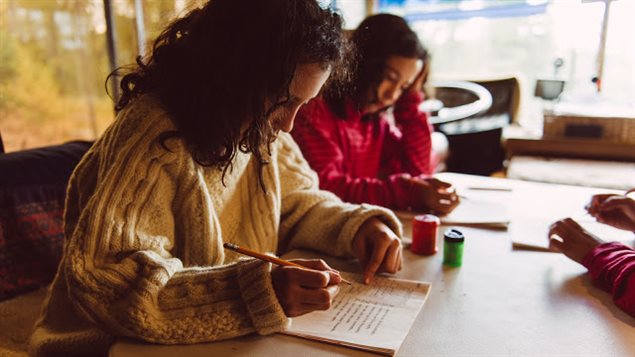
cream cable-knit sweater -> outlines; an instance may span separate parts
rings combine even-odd
[[[175,129],[171,121],[153,98],[146,95],[129,105],[83,158],[70,179],[66,204],[64,256],[31,340],[31,353],[36,355],[59,354],[105,355],[116,336],[128,336],[151,342],[167,344],[195,343],[225,339],[254,332],[268,334],[282,330],[290,323],[276,297],[270,278],[270,265],[253,259],[242,260],[236,253],[224,251],[222,242],[230,242],[260,251],[274,253],[293,248],[309,248],[337,256],[352,256],[352,238],[362,223],[370,217],[378,216],[400,235],[401,225],[390,211],[378,207],[343,203],[333,194],[318,189],[318,180],[289,135],[281,133],[272,146],[272,155],[264,170],[265,195],[260,187],[256,162],[251,154],[238,153],[222,184],[220,169],[198,166],[185,149],[180,139],[169,139],[167,151],[156,140],[162,132]]]

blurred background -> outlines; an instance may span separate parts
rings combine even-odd
[[[6,152],[61,143],[70,140],[95,140],[114,119],[113,103],[106,93],[105,79],[111,70],[109,57],[105,11],[107,5],[111,8],[116,66],[132,63],[147,41],[152,41],[171,19],[202,3],[194,0],[158,0],[146,1],[124,0],[111,1],[95,0],[0,0],[0,128]],[[137,23],[138,18],[142,26]]]
[[[368,13],[389,12],[406,17],[432,55],[432,80],[484,80],[513,77],[518,82],[519,92],[513,122],[530,132],[542,133],[544,100],[535,96],[537,79],[563,81],[568,96],[597,95],[601,87],[602,99],[624,109],[626,117],[635,117],[635,1],[622,0],[321,0],[322,5],[338,8],[344,16],[346,28],[353,29]],[[171,20],[203,2],[195,0],[0,0],[0,131],[6,152],[61,143],[70,140],[95,140],[114,118],[113,103],[106,93],[105,79],[112,67],[131,63],[158,34],[161,28]],[[108,35],[107,19],[111,20],[112,36]],[[113,45],[109,52],[109,39]]]

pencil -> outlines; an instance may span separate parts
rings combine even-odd
[[[245,248],[243,248],[231,243],[224,243],[223,246],[227,249],[258,259],[265,261],[282,266],[291,266],[298,267],[306,269],[311,269],[306,267],[299,264],[272,256],[253,251]],[[341,282],[352,286],[352,283],[342,278]]]
[[[474,187],[467,187],[468,190],[477,190],[490,191],[494,191],[511,192],[512,190],[511,188],[507,187],[480,187],[476,186]]]

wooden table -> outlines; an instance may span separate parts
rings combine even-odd
[[[426,257],[404,251],[405,267],[396,277],[431,282],[433,290],[397,355],[404,356],[425,355],[446,356],[469,355],[562,355],[591,356],[604,355],[635,356],[635,319],[617,308],[608,294],[592,285],[583,267],[560,254],[512,249],[511,235],[525,235],[545,239],[546,226],[556,219],[581,213],[583,206],[592,194],[607,191],[590,188],[545,184],[444,173],[441,178],[460,186],[483,186],[508,187],[513,191],[469,191],[470,195],[479,194],[506,205],[512,222],[507,231],[460,227],[466,237],[463,266],[459,268],[449,268],[442,265],[442,243],[437,254]],[[154,355],[161,356],[295,355],[368,355],[363,352],[281,335],[265,336],[250,336],[214,343],[184,346],[160,346],[125,340],[118,342],[111,350],[111,357]],[[355,262],[326,258],[328,262],[340,270],[359,271]],[[294,251],[286,257],[316,256],[307,252]]]

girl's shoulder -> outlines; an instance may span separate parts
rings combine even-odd
[[[99,151],[103,161],[110,162],[126,158],[138,157],[141,162],[153,159],[172,161],[183,158],[187,153],[182,139],[170,136],[169,133],[175,132],[176,128],[169,116],[157,99],[150,95],[141,95],[119,112],[114,121],[94,145],[95,149]]]
[[[115,123],[128,130],[149,130],[155,132],[172,131],[176,129],[171,118],[159,100],[150,94],[143,94],[131,102],[123,109],[118,113],[116,118]]]

